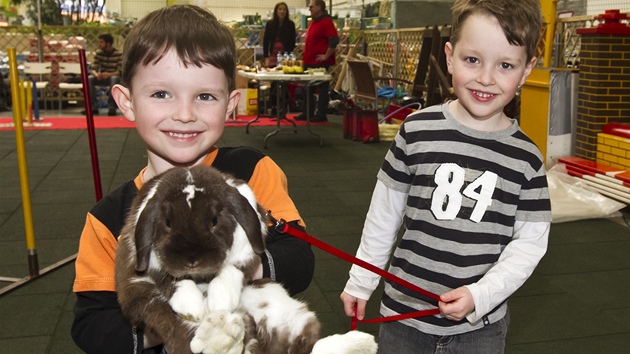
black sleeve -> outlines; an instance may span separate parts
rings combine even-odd
[[[271,21],[270,21],[266,23],[263,39],[263,58],[265,58],[269,57],[270,51],[270,46],[273,40],[272,35],[271,25]]]
[[[90,354],[130,353],[140,353],[147,354],[160,352],[162,346],[143,351],[143,335],[141,331],[133,327],[123,316],[117,301],[116,293],[103,291],[95,292],[76,292],[77,298],[74,308],[75,317],[72,325],[71,334],[74,341],[80,349]]]
[[[283,285],[288,292],[292,296],[305,290],[309,285],[312,279],[314,271],[314,256],[310,244],[296,237],[276,231],[274,227],[270,227],[266,242],[267,250],[272,257],[263,256],[263,277],[267,278],[272,277],[272,267],[275,274],[275,280]],[[291,226],[301,230],[305,230],[295,222],[289,222]]]

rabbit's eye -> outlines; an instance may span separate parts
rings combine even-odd
[[[167,228],[171,228],[171,221],[170,219],[166,219],[165,222],[165,224]]]
[[[218,221],[218,219],[216,216],[212,218],[212,225],[213,227],[217,225]]]

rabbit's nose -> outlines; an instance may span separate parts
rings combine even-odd
[[[194,269],[200,266],[201,260],[199,259],[191,259],[186,262],[185,266],[190,269]]]

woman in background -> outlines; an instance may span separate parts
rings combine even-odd
[[[296,34],[296,28],[294,22],[289,17],[289,10],[286,2],[280,2],[275,5],[272,20],[268,21],[266,24],[263,40],[263,55],[265,67],[274,67],[278,65],[276,58],[278,53],[291,52],[295,50]]]
[[[288,5],[284,2],[280,2],[275,5],[274,9],[273,18],[269,21],[266,24],[263,40],[263,66],[268,68],[282,64],[277,62],[277,57],[278,53],[291,52],[295,50],[296,34],[296,28],[294,22],[290,19]],[[277,82],[272,82],[270,89],[270,95],[269,97],[271,109],[271,116],[278,116],[277,107]],[[282,93],[285,97],[289,96],[286,90]]]

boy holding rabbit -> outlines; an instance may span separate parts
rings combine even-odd
[[[72,336],[79,347],[88,353],[163,353],[161,339],[129,324],[120,311],[115,291],[114,275],[116,243],[130,206],[140,187],[152,178],[173,167],[188,167],[201,164],[208,165],[246,181],[265,210],[271,210],[275,217],[290,221],[293,226],[303,228],[304,224],[288,193],[286,175],[272,160],[255,149],[245,147],[229,148],[215,146],[223,132],[224,123],[236,108],[240,97],[235,89],[236,59],[235,42],[229,29],[218,21],[214,15],[197,6],[177,5],[155,10],[137,23],[126,38],[123,53],[122,83],[112,88],[112,94],[125,118],[136,123],[138,133],[147,147],[148,165],[132,180],[124,184],[96,204],[88,214],[81,237],[76,265],[76,276],[73,289],[77,294]],[[308,288],[314,269],[314,258],[309,244],[296,238],[278,233],[270,226],[265,253],[256,276],[271,278],[283,284],[292,295]]]

